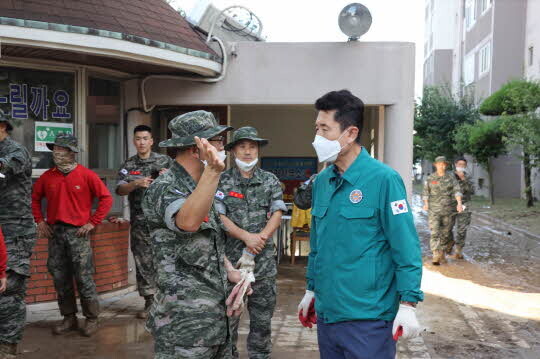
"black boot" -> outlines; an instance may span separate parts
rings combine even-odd
[[[145,304],[144,309],[137,313],[136,317],[140,319],[145,319],[148,317],[148,313],[153,303],[154,296],[152,295],[148,295],[144,297],[145,299]]]
[[[65,315],[61,323],[57,324],[58,325],[53,326],[52,331],[53,334],[58,335],[74,330],[77,330],[78,326],[78,323],[77,318],[75,314]]]

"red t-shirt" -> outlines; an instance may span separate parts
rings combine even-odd
[[[7,258],[7,252],[4,240],[4,237],[1,228],[0,229],[0,278],[4,278],[6,276]]]
[[[66,175],[60,171],[55,167],[45,172],[36,182],[33,187],[32,200],[32,210],[36,223],[40,223],[44,220],[41,208],[41,202],[44,197],[47,199],[47,224],[54,224],[58,222],[62,222],[76,226],[82,226],[91,222],[94,226],[99,224],[108,213],[112,206],[113,200],[109,191],[103,182],[96,173],[79,164],[75,169]],[[91,213],[93,200],[96,196],[99,200],[98,207],[94,214]]]

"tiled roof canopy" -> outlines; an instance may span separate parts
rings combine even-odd
[[[0,0],[0,17],[38,21],[47,23],[78,26],[93,29],[110,31],[126,35],[130,35],[174,45],[215,55],[214,51],[207,46],[201,36],[190,27],[187,21],[163,0]]]

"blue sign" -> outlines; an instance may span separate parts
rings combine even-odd
[[[263,157],[261,163],[261,168],[265,170],[273,173],[278,177],[280,181],[306,181],[312,174],[317,173],[317,157]]]

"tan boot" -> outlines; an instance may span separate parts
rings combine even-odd
[[[148,313],[152,304],[153,304],[153,300],[154,296],[153,295],[149,295],[144,297],[145,299],[145,304],[144,309],[137,313],[136,317],[140,319],[145,319],[148,317]]]
[[[452,258],[458,260],[463,259],[463,248],[458,246],[456,246],[454,255],[452,255]]]
[[[17,344],[11,343],[0,343],[0,359],[12,359],[16,358],[17,352]]]
[[[433,251],[433,255],[432,262],[433,265],[440,265],[441,258],[440,260],[441,254],[443,252],[435,250],[437,251]]]
[[[61,323],[57,324],[58,325],[53,326],[52,331],[53,334],[58,335],[71,331],[79,329],[78,328],[78,323],[77,318],[75,314],[71,314],[71,315],[64,316],[64,318]]]
[[[90,337],[97,332],[98,326],[98,319],[96,318],[93,319],[87,318],[85,322],[84,326],[81,331],[81,332],[83,336]]]
[[[440,255],[439,260],[440,260],[440,264],[446,264],[447,262],[445,251],[440,251]]]

